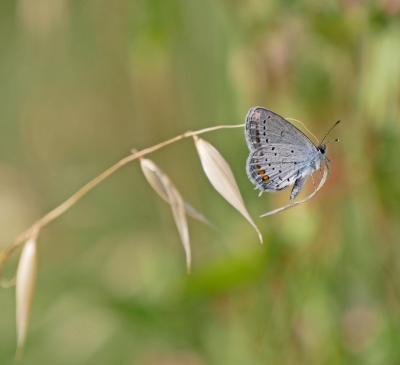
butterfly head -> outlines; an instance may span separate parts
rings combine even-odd
[[[326,154],[327,148],[326,144],[322,144],[317,147],[318,149],[323,155]]]

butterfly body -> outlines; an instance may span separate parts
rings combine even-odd
[[[322,163],[328,164],[328,160],[326,156],[326,145],[321,145],[317,146],[302,132],[282,117],[271,111],[261,107],[255,107],[250,109],[246,117],[245,132],[247,144],[250,150],[250,154],[247,160],[247,174],[250,180],[260,191],[273,192],[282,190],[293,184],[293,188],[290,197],[292,200],[297,196],[303,187],[308,177],[321,168]]]

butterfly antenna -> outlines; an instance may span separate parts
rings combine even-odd
[[[302,126],[309,134],[310,135],[313,137],[316,142],[316,144],[319,144],[319,141],[317,137],[308,129],[304,123],[296,119],[292,118],[285,118],[288,119],[290,121],[296,122],[297,123],[301,125],[302,125]]]
[[[321,145],[325,140],[326,138],[332,131],[341,121],[339,119],[328,131],[325,135],[322,140],[319,144]],[[338,138],[337,141],[339,141]]]
[[[333,139],[335,140],[328,139],[326,142],[326,144],[332,143],[333,142],[338,143],[342,141],[338,138]]]

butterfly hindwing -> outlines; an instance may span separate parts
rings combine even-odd
[[[309,162],[298,156],[304,156],[305,152],[305,147],[301,146],[276,143],[272,143],[264,147],[250,153],[247,163],[247,173],[250,180],[260,189],[264,191],[276,191],[281,190],[294,183],[300,176]]]

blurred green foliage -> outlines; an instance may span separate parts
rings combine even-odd
[[[118,173],[42,233],[40,240],[40,269],[30,332],[23,364],[142,364],[146,365],[257,364],[400,364],[400,163],[400,1],[232,0],[127,0],[115,1],[22,0],[0,2],[0,243],[5,248],[18,233],[98,173],[134,148],[149,146],[187,130],[220,124],[240,123],[251,106],[260,104],[288,117],[300,119],[320,137],[338,118],[344,123],[333,133],[343,141],[328,147],[333,172],[326,186],[312,202],[277,216],[258,221],[267,242],[261,248],[251,227],[207,183],[191,142],[182,142],[151,156],[175,182],[182,194],[218,227],[218,232],[190,221],[194,263],[193,275],[185,275],[184,257],[168,206],[150,190],[135,163]],[[230,162],[250,210],[254,217],[287,201],[287,192],[258,198],[244,172],[247,150],[241,130],[228,130],[206,136]],[[14,290],[0,291],[0,364],[13,364],[15,347]],[[13,275],[16,260],[7,266],[7,275]]]

